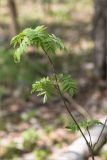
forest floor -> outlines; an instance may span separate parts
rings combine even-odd
[[[12,57],[13,51],[9,46],[9,34],[8,29],[10,21],[10,17],[8,15],[8,6],[2,0],[2,5],[0,18],[0,32],[2,36],[0,38],[0,69],[1,67],[0,76],[0,160],[54,160],[54,155],[63,149],[63,150],[77,138],[81,134],[69,132],[65,127],[71,121],[68,114],[61,101],[60,98],[54,98],[46,104],[42,104],[42,101],[35,94],[31,95],[31,84],[37,79],[51,73],[48,61],[47,60],[40,51],[36,51],[36,54],[32,53],[27,53],[20,64],[15,64]],[[38,3],[34,5],[34,2],[27,1],[25,6],[21,1],[17,1],[18,10],[20,10],[19,14],[19,22],[22,29],[26,27],[36,27],[34,26],[43,24],[47,26],[48,31],[60,37],[64,42],[69,51],[64,54],[59,52],[57,55],[53,55],[55,66],[58,72],[70,73],[76,80],[78,84],[78,89],[76,94],[73,98],[73,102],[70,106],[72,112],[75,116],[77,120],[81,120],[83,117],[87,118],[87,116],[91,118],[98,119],[105,115],[107,112],[107,92],[103,86],[103,83],[98,81],[94,76],[93,51],[93,44],[91,36],[92,30],[92,17],[93,13],[92,2],[91,0],[83,0],[76,2],[74,0],[71,4],[70,0],[66,3],[55,3],[48,6],[48,7]],[[96,160],[107,160],[107,153],[103,151],[100,156],[96,156]],[[81,112],[81,106],[86,113]],[[29,8],[25,7],[29,5]]]

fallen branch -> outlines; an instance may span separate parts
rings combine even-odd
[[[59,155],[57,155],[55,159],[58,160],[85,160],[89,158],[90,156],[89,150],[86,143],[83,138],[84,137],[81,137],[79,138],[70,145],[65,152],[64,152]],[[90,133],[92,141],[93,146],[96,144],[95,150],[94,148],[94,154],[98,154],[98,153],[106,142],[107,142],[107,124],[106,124],[104,129],[101,135],[101,136],[100,135],[100,134],[102,130],[103,126],[102,125],[94,126],[94,127],[90,129]],[[105,123],[105,121],[107,117],[105,117],[101,119],[100,122]],[[85,135],[88,141],[89,143],[90,141],[90,139],[88,134],[86,133]],[[99,135],[100,138],[97,144],[95,143],[97,142]]]

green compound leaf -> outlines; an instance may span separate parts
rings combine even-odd
[[[23,55],[26,51],[28,46],[33,45],[37,47],[40,47],[48,53],[55,53],[57,49],[64,50],[65,48],[63,43],[60,39],[53,35],[48,34],[47,30],[46,32],[46,27],[44,26],[39,26],[34,29],[28,28],[24,30],[19,34],[17,36],[13,37],[11,41],[11,45],[15,46],[14,47],[14,49],[17,45],[19,47],[17,48],[15,53],[14,56],[16,62],[19,62],[20,60],[21,55]]]
[[[44,78],[43,78],[40,80],[35,82],[32,86],[32,92],[37,92],[38,93],[37,96],[42,96],[43,98],[43,103],[47,102],[47,100],[53,96],[56,92],[56,89],[53,81],[50,81],[52,80],[48,77]]]
[[[80,121],[82,122],[78,123],[81,128],[85,128],[86,129],[94,125],[104,125],[104,124],[97,120],[83,120],[85,121]],[[74,123],[76,122],[72,122],[67,126],[65,127],[70,131],[74,133],[78,131],[79,130],[76,124]]]
[[[63,92],[67,92],[69,94],[73,96],[75,93],[77,89],[77,84],[75,80],[70,76],[72,75],[64,74],[60,74],[58,77],[59,84],[60,88]]]
[[[12,38],[10,44],[14,46],[15,49],[16,45],[21,44],[21,43],[25,36],[23,33],[23,32],[18,35]]]
[[[67,76],[61,74],[59,75],[57,75],[58,82],[57,83],[54,76],[53,76],[49,78],[50,77],[43,78],[38,81],[35,82],[32,86],[32,92],[36,92],[38,93],[37,96],[42,96],[43,98],[43,103],[48,102],[46,101],[54,95],[58,95],[59,97],[58,86],[56,85],[59,85],[60,89],[62,92],[64,91],[69,93],[73,95],[76,90],[76,88],[73,78],[72,80],[70,75],[70,78],[66,79],[68,76],[69,78],[69,75],[65,75]],[[65,86],[64,83],[65,78],[66,80],[67,89]]]
[[[14,54],[14,58],[15,62],[20,62],[20,58],[22,54],[23,55],[27,50],[27,48],[30,44],[30,42],[28,38],[26,37],[24,37],[24,38],[20,44],[19,49],[18,47]]]

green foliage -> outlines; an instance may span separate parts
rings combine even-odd
[[[3,160],[12,160],[17,157],[19,157],[17,156],[21,154],[21,150],[19,150],[14,142],[12,142],[6,146],[6,150],[2,156],[0,158]]]
[[[53,3],[57,2],[57,3],[61,0],[42,0],[43,3],[46,4],[44,3],[49,4]]]
[[[54,35],[51,35],[47,32],[45,27],[43,26],[39,26],[34,29],[28,28],[24,30],[23,31],[23,32],[16,36],[11,40],[11,44],[15,47],[19,45],[19,47],[17,48],[15,53],[14,56],[15,61],[19,62],[20,60],[21,55],[26,52],[27,46],[32,45],[36,45],[36,47],[41,47],[45,54],[51,53],[55,53],[57,49],[63,50],[65,49],[64,45],[61,40]],[[38,92],[38,95],[36,96],[43,96],[43,103],[44,103],[55,94],[59,93],[58,92],[58,85],[57,83],[59,83],[59,86],[62,92],[67,92],[72,95],[75,93],[76,89],[76,84],[75,82],[70,75],[66,75],[60,74],[61,75],[56,75],[57,77],[57,81],[56,83],[56,78],[54,76],[51,78],[47,77],[35,82],[32,86],[32,92]]]
[[[57,87],[57,83],[54,76],[50,78],[49,77],[43,78],[40,80],[35,82],[32,86],[32,92],[38,92],[37,96],[43,96],[43,103],[44,103],[50,98],[54,95],[58,95]],[[57,75],[57,78],[59,86],[61,91],[65,93],[66,92],[70,94],[70,95],[74,95],[74,94],[76,90],[76,82],[72,79],[70,75],[66,75],[61,74]]]
[[[33,81],[40,77],[45,75],[48,71],[49,70],[48,63],[46,61],[42,61],[42,59],[45,57],[39,53],[38,52],[32,56],[37,57],[35,58],[29,57],[29,54],[24,57],[23,62],[22,62],[15,64],[13,60],[13,51],[0,50],[0,68],[2,68],[0,72],[0,97],[1,99],[6,92],[7,94],[7,87],[6,89],[5,84],[7,84],[11,86],[19,85],[22,84],[22,86],[28,85],[28,86],[32,84]],[[29,92],[26,87],[25,92],[25,94],[29,94]],[[24,97],[24,93],[22,93],[22,98]],[[26,91],[27,89],[27,93]]]
[[[49,4],[53,2],[53,0],[42,0],[43,3],[49,3]]]
[[[32,92],[38,92],[37,96],[43,96],[43,102],[44,104],[47,100],[48,99],[55,93],[56,89],[53,83],[49,77],[45,77],[47,78],[43,78],[40,80],[35,82],[32,86]]]
[[[47,125],[44,129],[44,131],[48,134],[53,131],[55,130],[54,126],[50,125]]]
[[[5,97],[6,91],[5,87],[4,87],[0,85],[0,102],[2,99],[4,95]]]
[[[82,122],[78,123],[81,128],[85,128],[86,129],[94,125],[103,125],[100,121],[96,120],[83,120],[85,121],[80,121]],[[67,129],[74,133],[79,130],[77,124],[76,126],[75,122],[71,122],[68,126],[66,126]]]
[[[51,53],[55,53],[57,49],[64,50],[65,48],[61,40],[54,35],[47,34],[49,33],[46,31],[46,27],[42,26],[39,26],[34,29],[28,28],[24,30],[18,35],[12,38],[11,43],[14,47],[14,49],[17,45],[19,47],[17,48],[15,53],[14,54],[14,58],[16,62],[20,62],[20,58],[22,54],[23,55],[26,51],[27,47],[31,45],[36,45],[36,47],[40,47],[47,52]]]
[[[58,81],[60,86],[60,89],[64,92],[66,92],[73,96],[75,93],[77,89],[77,85],[75,79],[74,81],[72,77],[71,76],[71,75],[64,74],[60,74],[58,77]]]
[[[51,10],[49,13],[52,17],[53,15],[53,18],[57,20],[59,22],[64,22],[65,20],[69,20],[71,16],[70,14],[71,12],[71,7],[69,10],[68,7],[66,8],[61,7],[63,8],[53,11],[55,10]]]
[[[23,142],[23,146],[25,150],[30,150],[35,146],[36,142],[39,138],[38,134],[36,132],[33,128],[30,128],[28,129],[22,133]]]
[[[36,160],[40,160],[47,159],[47,157],[49,153],[47,150],[37,150],[34,152]]]
[[[31,119],[36,117],[36,110],[32,110],[30,111],[26,112],[28,113],[24,113],[21,115],[21,119],[24,121],[29,121]]]

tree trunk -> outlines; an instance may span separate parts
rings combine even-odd
[[[95,2],[95,12],[93,22],[94,28],[93,32],[94,38],[94,56],[95,68],[95,72],[98,78],[102,80],[106,80],[107,76],[107,0],[94,0]]]
[[[8,4],[10,12],[11,18],[10,31],[11,29],[11,36],[13,36],[17,34],[19,29],[18,19],[17,21],[18,17],[17,12],[16,5],[14,0],[8,0]]]

